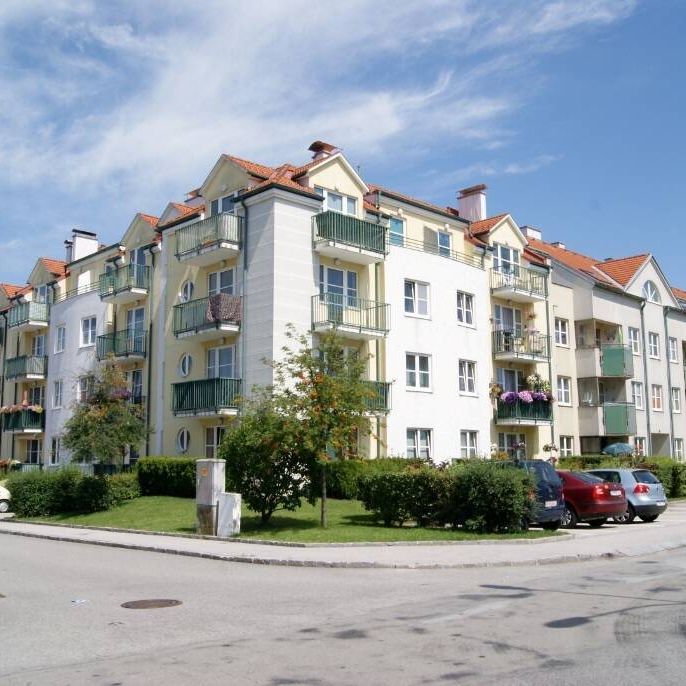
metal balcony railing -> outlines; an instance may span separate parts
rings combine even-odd
[[[176,383],[172,384],[172,412],[177,413],[199,414],[208,413],[216,413],[228,409],[237,409],[242,387],[242,379],[224,378],[214,378]]]
[[[98,360],[103,360],[110,356],[117,357],[126,357],[130,356],[145,357],[147,350],[147,333],[139,329],[124,329],[118,331],[98,336],[96,342],[96,355]]]
[[[375,333],[387,333],[389,329],[390,317],[390,305],[385,303],[332,293],[324,293],[312,297],[312,322],[314,327],[328,324],[348,329],[352,328],[362,333],[366,332]]]
[[[99,278],[99,293],[101,298],[115,295],[121,292],[132,290],[132,289],[149,290],[150,274],[150,267],[143,265],[132,263],[101,274]]]
[[[492,343],[494,355],[506,355],[514,357],[519,357],[545,359],[549,359],[550,355],[550,337],[543,334],[518,331],[514,330],[496,330],[492,332]]]
[[[391,384],[387,382],[373,381],[364,381],[369,388],[370,394],[366,401],[367,409],[371,412],[388,412],[391,408]]]
[[[543,298],[547,296],[547,281],[545,275],[539,273],[520,266],[512,266],[507,268],[501,267],[491,269],[491,289],[495,290],[502,289],[506,289],[528,294],[535,297]]]
[[[28,376],[43,377],[47,374],[47,356],[25,356],[10,358],[5,361],[4,370],[5,377],[9,379]]]
[[[45,424],[45,413],[27,409],[16,412],[6,413],[2,415],[3,426],[3,430],[11,432],[32,431],[43,431]]]
[[[35,302],[31,301],[18,304],[10,308],[8,315],[8,327],[19,326],[29,322],[39,322],[47,325],[49,321],[50,304],[46,303]]]
[[[241,296],[220,293],[215,295],[182,303],[174,306],[173,315],[173,333],[177,335],[195,331],[199,331],[209,328],[219,328],[222,324],[229,325],[240,325],[242,318],[242,300]]]
[[[229,213],[224,213],[212,216],[176,231],[176,254],[177,258],[226,243],[230,243],[237,247],[241,245],[243,233],[243,218]]]
[[[334,211],[326,211],[313,217],[313,240],[315,244],[322,241],[334,241],[358,250],[365,250],[383,255],[388,254],[388,227]]]
[[[504,423],[508,421],[521,422],[550,423],[552,420],[552,403],[548,401],[536,400],[530,403],[517,399],[515,402],[507,403],[501,400],[497,400],[496,419],[499,422]]]

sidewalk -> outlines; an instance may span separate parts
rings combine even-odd
[[[578,529],[550,539],[526,539],[504,542],[494,541],[429,544],[355,544],[286,546],[273,544],[109,530],[16,522],[11,519],[0,519],[0,534],[21,536],[191,556],[233,562],[295,566],[355,568],[397,568],[401,569],[456,568],[550,564],[603,558],[643,556],[686,546],[686,501],[672,503],[666,513],[655,523],[647,524],[640,522],[625,526],[610,524],[594,531],[582,524]]]

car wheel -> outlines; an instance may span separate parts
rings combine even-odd
[[[594,520],[590,520],[588,523],[591,528],[598,528],[602,527],[605,523],[607,519],[596,519]]]
[[[567,504],[565,504],[565,508],[562,517],[561,521],[561,525],[565,528],[569,528],[571,529],[576,527],[578,523],[578,518],[576,514],[573,509]]]
[[[632,505],[629,502],[627,510],[624,514],[616,516],[613,518],[615,522],[622,524],[628,524],[632,522],[636,517],[636,513]]]
[[[541,523],[542,529],[549,531],[555,531],[559,529],[561,525],[561,520],[552,521]]]
[[[5,500],[1,500],[0,503],[0,513],[7,513],[9,510],[9,502]]]
[[[648,523],[656,521],[659,515],[642,515],[638,517],[644,522]]]

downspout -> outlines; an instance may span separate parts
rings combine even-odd
[[[246,365],[245,343],[246,337],[246,317],[245,315],[246,309],[248,259],[248,230],[249,208],[241,198],[240,205],[243,211],[242,253],[242,279],[241,294],[242,300],[241,315],[240,348],[239,346],[241,374],[242,393],[245,397],[246,389],[242,387],[245,382],[247,370]],[[241,412],[241,407],[239,407],[239,415]]]
[[[2,339],[3,343],[2,360],[2,373],[0,376],[0,406],[4,406],[5,371],[5,367],[7,348],[7,337],[8,333],[7,318],[7,313],[3,311],[0,315],[3,319],[2,328]],[[0,449],[1,451],[2,444],[3,430],[4,422],[0,421]]]
[[[642,357],[645,385],[645,404],[646,412],[647,434],[646,438],[647,444],[647,454],[652,456],[651,422],[650,417],[650,405],[648,392],[649,388],[648,367],[647,363],[645,339],[645,330],[644,309],[646,304],[646,300],[642,298],[640,308],[641,334]]]
[[[674,450],[674,420],[672,402],[672,390],[671,363],[669,344],[668,315],[669,306],[663,306],[663,314],[665,341],[668,386],[670,429],[670,441],[669,454],[672,458]]]
[[[551,337],[550,289],[548,287],[552,272],[552,267],[550,267],[548,275],[549,279],[546,282],[546,317],[547,327],[548,349],[548,376],[551,386],[551,394],[553,389],[552,360],[552,355],[553,347]],[[555,416],[554,403],[551,403],[552,417],[550,428],[551,443],[555,446]]]
[[[381,372],[380,357],[380,348],[381,342],[377,339],[375,342],[375,372],[376,380],[380,381]],[[381,456],[381,442],[380,438],[381,428],[381,420],[378,413],[375,418],[376,422],[376,457],[378,460]],[[381,224],[381,190],[377,190],[377,224]],[[379,263],[375,263],[375,300],[378,295],[378,290],[380,267]]]
[[[148,313],[149,322],[148,327],[147,356],[147,375],[146,386],[148,396],[146,402],[145,414],[146,428],[145,451],[145,456],[148,456],[150,451],[150,430],[151,408],[151,392],[153,357],[153,324],[152,309],[154,301],[154,286],[155,280],[154,276],[155,270],[155,259],[158,245],[150,246],[149,252],[151,256],[151,273],[148,302],[149,302]]]

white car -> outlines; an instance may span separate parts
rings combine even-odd
[[[0,485],[0,513],[5,513],[9,511],[10,507],[10,500],[11,496],[9,491],[4,487]]]

